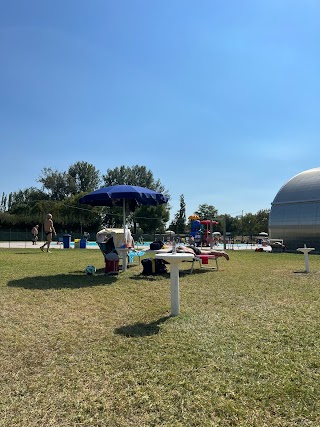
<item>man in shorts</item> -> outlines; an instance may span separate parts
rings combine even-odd
[[[44,222],[44,231],[46,235],[46,240],[44,244],[40,247],[40,250],[44,252],[44,247],[47,246],[47,252],[50,253],[50,250],[49,250],[52,239],[52,234],[56,235],[56,232],[53,223],[52,216],[50,213],[46,215],[48,216]]]
[[[39,225],[35,225],[32,229],[31,231],[32,235],[32,241],[33,245],[36,245],[36,243],[38,239],[38,231]]]

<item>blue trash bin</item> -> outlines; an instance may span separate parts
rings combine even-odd
[[[85,239],[80,239],[80,250],[82,248],[86,248],[87,242],[87,240]]]
[[[72,235],[67,234],[65,235],[63,235],[63,245],[64,249],[69,248],[70,248],[71,236]]]

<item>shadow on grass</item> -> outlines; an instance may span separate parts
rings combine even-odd
[[[161,279],[171,280],[170,279],[170,272],[162,274],[147,275],[143,275],[142,273],[135,275],[130,276],[130,279],[138,281],[146,280],[153,281],[157,281]],[[198,268],[200,269],[195,269],[191,274],[189,269],[187,270],[181,270],[179,271],[179,275],[180,279],[181,277],[190,276],[188,275],[194,276],[212,271],[216,271],[218,270],[209,269],[201,268],[203,269]]]
[[[191,273],[189,269],[181,270],[179,272],[179,277],[182,278],[188,276],[195,276],[205,274],[205,273],[217,271],[218,270],[212,269],[206,268],[208,269],[202,268],[197,268],[195,269],[194,269],[192,273]]]
[[[20,279],[8,281],[8,287],[18,287],[26,289],[36,289],[40,290],[57,289],[76,289],[96,286],[105,285],[110,285],[117,281],[117,276],[108,276],[104,275],[104,269],[98,270],[96,274],[92,276],[84,274],[75,274],[75,272],[68,274],[60,274],[49,276],[43,276],[27,277]]]
[[[31,250],[27,252],[15,252],[15,255],[39,255],[39,252],[37,252],[33,250],[31,252]]]
[[[165,316],[157,320],[149,323],[136,323],[132,325],[123,326],[115,329],[115,334],[122,335],[126,337],[140,337],[156,335],[160,332],[160,325],[168,320],[171,316]]]
[[[170,274],[168,273],[160,274],[148,275],[144,275],[141,273],[139,274],[130,276],[131,281],[132,280],[141,281],[158,281],[162,279],[170,280]]]

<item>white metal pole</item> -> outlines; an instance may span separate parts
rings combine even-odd
[[[306,251],[304,251],[305,263],[305,268],[307,273],[311,272],[310,271],[309,264],[308,252]],[[304,246],[305,249],[307,247],[305,243]]]
[[[223,238],[224,246],[224,250],[226,250],[226,214],[224,215],[223,230]]]
[[[179,286],[179,267],[178,263],[171,263],[170,268],[170,276],[171,298],[171,316],[177,316],[179,315],[180,307]]]
[[[123,199],[123,222],[124,236],[125,238],[126,222],[126,206],[125,199]]]

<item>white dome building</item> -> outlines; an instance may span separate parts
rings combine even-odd
[[[320,250],[320,168],[315,168],[303,172],[295,176],[286,183],[278,192],[272,204],[269,219],[269,236],[273,239],[283,239],[286,249],[295,251],[299,247],[303,247],[305,243],[309,247],[314,247],[319,254]]]

